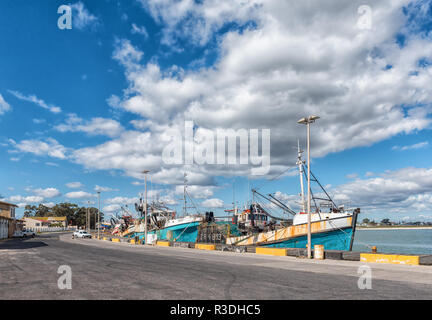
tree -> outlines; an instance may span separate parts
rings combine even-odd
[[[47,207],[42,204],[39,204],[39,206],[31,205],[27,205],[25,206],[24,217],[43,217],[50,216],[51,214],[51,209]]]
[[[362,220],[362,223],[365,224],[369,224],[370,220],[367,218],[366,218]]]
[[[87,211],[87,207],[81,207],[76,211],[75,218],[75,224],[80,227],[85,227],[86,225]],[[95,229],[95,221],[96,223],[98,216],[97,218],[98,209],[93,207],[91,207],[88,209],[90,213],[90,227],[91,229]],[[100,220],[103,221],[103,213],[101,212],[100,216]]]
[[[60,217],[66,217],[68,222],[68,224],[76,225],[76,218],[75,213],[77,212],[78,208],[79,207],[75,204],[69,203],[59,203],[61,204],[57,204],[51,209],[52,211],[53,216]]]
[[[386,218],[384,219],[383,220],[382,218],[381,223],[386,225],[390,225],[390,219]]]

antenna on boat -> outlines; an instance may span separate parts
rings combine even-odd
[[[300,184],[301,188],[301,196],[302,212],[306,212],[305,201],[304,189],[303,182],[303,166],[304,162],[302,159],[302,154],[304,151],[300,149],[299,139],[298,141],[298,159],[296,163],[299,167]]]
[[[184,173],[184,196],[183,198],[184,202],[183,213],[183,217],[186,216],[186,189],[187,185],[186,187],[187,181],[187,173]]]

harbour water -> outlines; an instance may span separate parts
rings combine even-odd
[[[371,249],[366,246],[366,244],[373,246],[377,246],[378,252],[385,253],[417,254],[432,255],[432,228],[428,229],[388,229],[382,230],[366,229],[356,230],[355,239],[353,247],[353,251],[357,251],[370,252]]]

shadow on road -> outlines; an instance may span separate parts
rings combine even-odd
[[[12,239],[4,242],[0,242],[0,250],[9,249],[9,250],[24,249],[28,249],[40,247],[49,246],[44,242],[35,240],[25,239]]]

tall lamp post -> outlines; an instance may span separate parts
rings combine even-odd
[[[142,171],[142,172],[145,176],[145,206],[144,204],[145,212],[145,231],[145,239],[144,243],[146,246],[147,242],[147,207],[147,174],[151,171],[147,170]]]
[[[308,196],[307,202],[308,224],[308,229],[307,227],[308,232],[307,234],[308,246],[307,250],[308,258],[310,259],[312,258],[311,249],[311,204],[310,181],[310,124],[314,123],[316,120],[320,118],[320,117],[313,115],[311,115],[311,116],[303,118],[298,121],[299,124],[303,124],[307,125],[307,139],[308,161],[308,193],[307,198]]]
[[[100,239],[100,193],[102,192],[98,191],[97,194],[98,192],[98,227],[97,225],[98,229],[98,239]]]

